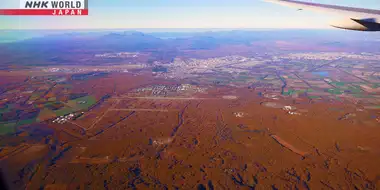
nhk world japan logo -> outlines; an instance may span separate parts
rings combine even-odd
[[[69,16],[84,15],[88,15],[88,0],[20,0],[19,7],[12,7],[4,9],[0,9],[0,15],[41,15],[62,16]]]

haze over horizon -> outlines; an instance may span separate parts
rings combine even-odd
[[[0,29],[108,29],[121,28],[125,29],[148,28],[232,28],[275,28],[286,29],[290,28],[299,29],[321,29],[330,28],[328,22],[333,19],[337,19],[334,16],[321,14],[308,11],[297,11],[293,8],[282,7],[258,0],[242,0],[230,1],[224,0],[220,1],[214,0],[197,0],[190,2],[180,2],[172,0],[158,1],[144,0],[138,1],[134,0],[128,1],[114,0],[106,2],[99,0],[93,0],[89,2],[89,16],[77,16],[73,17],[65,16],[56,17],[42,16],[1,16],[0,19],[1,24]],[[365,2],[358,0],[341,0],[337,1],[327,0],[315,0],[312,2],[375,9],[380,9],[380,3],[376,0],[366,0]],[[19,7],[19,1],[3,0],[0,8],[15,8]]]

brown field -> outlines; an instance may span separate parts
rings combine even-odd
[[[109,98],[77,119],[63,124],[55,124],[48,120],[37,124],[23,135],[2,136],[0,140],[2,147],[0,153],[0,164],[3,174],[13,189],[198,189],[365,189],[377,189],[380,185],[380,167],[378,163],[380,156],[380,132],[379,123],[372,115],[379,116],[377,110],[368,110],[358,111],[356,105],[346,102],[314,102],[307,99],[283,99],[275,100],[277,104],[293,106],[299,115],[290,115],[287,111],[277,108],[266,107],[261,103],[269,100],[258,96],[255,91],[245,88],[223,87],[209,87],[207,93],[201,96],[149,97],[140,98],[129,93],[134,89],[153,84],[171,84],[175,82],[155,79],[150,76],[134,76],[130,74],[113,74],[106,77],[85,81],[79,81],[72,84],[74,92],[86,92],[96,97],[100,97],[110,93]],[[242,117],[237,117],[235,113],[242,113]],[[49,133],[39,130],[49,129]],[[280,47],[288,44],[278,43]]]

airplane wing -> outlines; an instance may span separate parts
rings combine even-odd
[[[357,19],[368,18],[376,18],[380,19],[380,10],[368,9],[349,7],[340,6],[334,5],[321,4],[309,2],[304,2],[293,0],[263,0],[268,2],[275,3],[287,6],[294,7],[299,9],[303,9],[307,10],[307,9],[332,13],[336,13],[336,14],[348,16],[348,17]]]
[[[314,3],[310,2],[306,2],[295,0],[264,0],[264,1],[278,4],[293,7],[299,10],[312,10],[326,13],[330,13],[345,17],[345,19],[336,22],[329,25],[338,28],[351,30],[370,31],[380,31],[380,10],[349,7],[333,5]]]

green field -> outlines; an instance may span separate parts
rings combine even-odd
[[[378,106],[365,106],[365,109],[380,110],[380,105],[376,105]]]
[[[87,109],[93,105],[96,104],[96,100],[95,97],[91,96],[84,96],[86,97],[76,98],[78,99],[69,100],[64,108],[55,111],[56,116],[61,116],[65,115],[78,111],[82,110]]]
[[[284,90],[283,95],[288,95],[290,96],[294,94],[301,94],[309,92],[313,92],[313,90],[311,89],[301,90],[289,89],[287,92],[285,91]]]
[[[342,90],[338,89],[328,89],[328,92],[335,95],[339,95],[343,94]]]
[[[320,99],[320,96],[309,96],[310,99]]]
[[[30,98],[29,100],[33,101],[39,99],[41,95],[40,93],[33,93]]]
[[[15,133],[17,128],[20,126],[28,125],[32,124],[36,122],[36,118],[32,118],[34,119],[28,119],[22,120],[15,122],[15,121],[8,123],[6,122],[0,123],[0,135],[11,134],[11,133]]]
[[[38,116],[37,117],[37,121],[39,122],[43,121],[47,119],[50,119],[56,117],[56,113],[51,110],[47,108],[43,108],[40,112]]]
[[[357,86],[350,86],[346,89],[348,90],[352,93],[358,94],[363,92],[361,88]]]
[[[346,84],[343,82],[331,82],[332,85],[339,87],[342,87]]]
[[[55,111],[55,113],[59,118],[59,116],[63,116],[71,113],[76,111],[77,110],[70,108],[66,107]]]
[[[47,100],[49,101],[56,101],[56,97],[52,97]]]
[[[14,122],[12,123],[0,123],[0,135],[10,134],[16,132],[16,123]]]
[[[17,122],[17,126],[27,125],[30,124],[34,124],[32,123],[36,122],[36,118],[31,119],[21,120]]]
[[[284,90],[283,95],[292,95],[296,93],[296,90],[292,89],[289,89],[286,93]]]
[[[68,105],[69,105],[76,110],[86,109],[95,104],[96,102],[96,101],[95,97],[91,96],[86,96],[79,98],[68,101]]]

